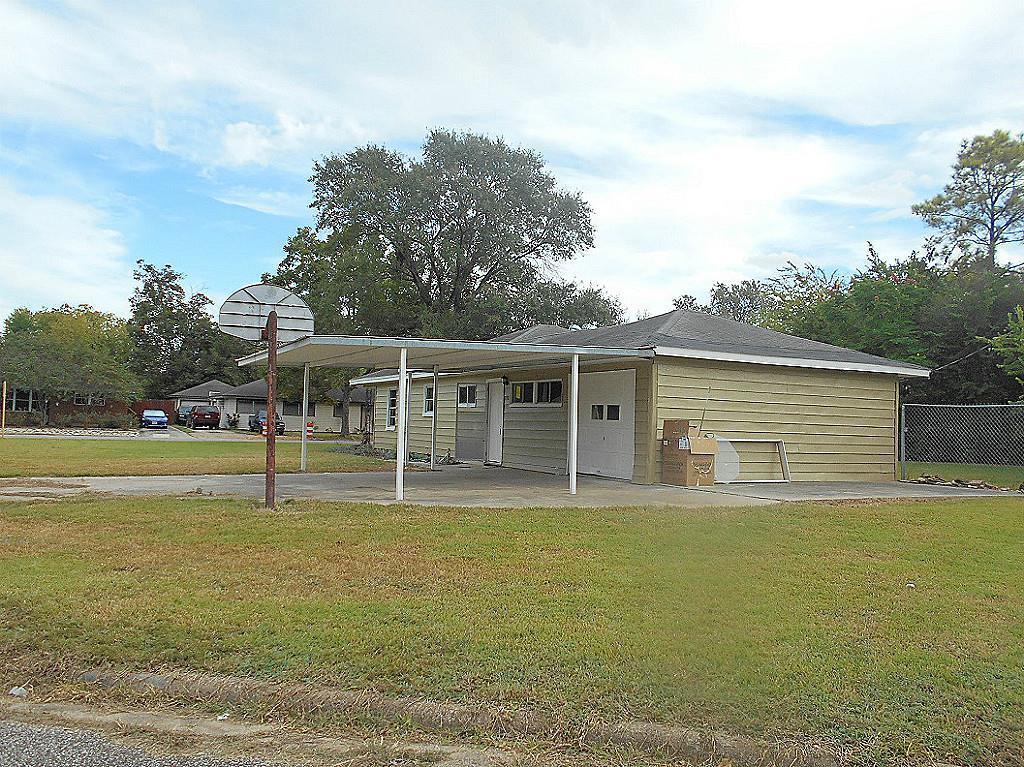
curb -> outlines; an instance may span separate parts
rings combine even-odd
[[[837,767],[836,759],[823,748],[793,742],[760,743],[754,740],[686,727],[642,722],[607,723],[595,720],[574,728],[559,723],[553,718],[524,709],[500,708],[481,705],[442,703],[405,696],[387,696],[372,692],[354,692],[301,685],[266,682],[247,678],[196,673],[136,673],[94,669],[78,675],[78,681],[110,689],[125,688],[141,692],[161,692],[173,697],[204,702],[216,701],[227,704],[272,703],[274,708],[296,714],[337,714],[360,716],[391,722],[411,722],[425,729],[452,732],[482,731],[498,735],[534,736],[567,740],[588,746],[619,746],[654,754],[711,762],[726,760],[735,765],[805,767]]]

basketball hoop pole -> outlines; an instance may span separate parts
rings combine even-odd
[[[266,464],[265,495],[265,505],[272,510],[276,508],[275,492],[276,478],[276,424],[277,354],[278,316],[276,311],[270,311],[266,327],[266,336],[268,344],[267,405]]]

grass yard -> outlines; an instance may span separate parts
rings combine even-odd
[[[6,504],[0,510],[0,654],[50,653],[79,662],[191,668],[464,700],[488,700],[530,705],[575,721],[590,716],[696,724],[762,737],[799,732],[837,746],[859,764],[1011,763],[1024,748],[1024,501],[1016,499],[841,505],[814,504],[740,509],[563,509],[506,511],[289,502],[273,515],[244,502],[208,499],[82,500]]]
[[[977,464],[937,463],[907,462],[907,472],[908,479],[913,479],[926,474],[930,475],[939,476],[947,480],[961,479],[966,480],[982,480],[1003,487],[1019,488],[1024,482],[1024,467]]]
[[[145,440],[81,440],[0,438],[0,477],[159,475],[235,474],[264,471],[266,445],[262,442],[225,442],[203,441],[161,442]],[[314,472],[340,472],[386,470],[392,464],[378,459],[333,450],[331,445],[310,444],[308,456],[308,469]],[[300,459],[300,444],[296,442],[280,442],[277,448],[278,471],[298,471]]]

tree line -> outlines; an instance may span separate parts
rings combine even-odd
[[[560,189],[539,153],[484,136],[440,130],[430,133],[417,157],[372,144],[318,160],[310,178],[315,225],[302,227],[286,242],[279,267],[262,279],[291,289],[310,303],[319,333],[483,339],[542,322],[580,329],[623,321],[622,305],[604,289],[560,278],[558,266],[594,246],[592,211],[580,194]],[[931,380],[907,384],[906,401],[949,402],[1006,402],[1020,398],[1024,367],[1024,280],[1020,267],[999,257],[1024,241],[1024,137],[998,131],[963,143],[944,191],[912,208],[934,231],[915,252],[887,261],[868,243],[865,265],[848,277],[810,264],[785,264],[773,278],[715,285],[706,304],[683,294],[676,305],[936,369]],[[208,296],[186,291],[180,271],[138,261],[130,317],[124,319],[83,306],[34,311],[19,308],[6,319],[0,339],[0,374],[14,387],[35,390],[49,400],[86,392],[112,399],[157,398],[212,378],[240,384],[260,372],[238,368],[233,360],[253,347],[217,331]],[[353,370],[319,370],[313,377],[314,396],[338,388],[347,400]],[[282,374],[282,394],[296,396],[301,377],[293,371]]]

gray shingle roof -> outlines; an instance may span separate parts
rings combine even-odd
[[[547,324],[540,324],[531,327],[502,335],[488,340],[496,342],[519,343],[541,342],[545,338],[556,335],[565,334],[571,332],[566,328],[560,326]]]
[[[168,398],[180,398],[184,399],[193,398],[208,398],[211,391],[220,393],[233,388],[231,384],[223,382],[218,379],[213,379],[168,395]]]
[[[239,398],[267,399],[267,383],[264,378],[260,378],[230,389],[226,391],[222,392],[221,396]]]
[[[598,346],[614,348],[643,349],[662,347],[724,354],[738,354],[789,359],[804,359],[855,364],[892,365],[925,371],[923,367],[911,363],[895,361],[869,354],[750,325],[727,318],[684,309],[678,309],[667,313],[620,325],[550,334],[543,329],[554,326],[537,326],[521,332],[531,333],[531,342],[568,346]],[[491,340],[509,340],[503,337]]]

